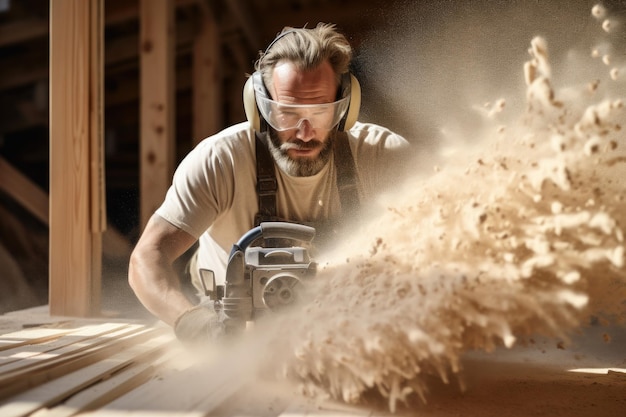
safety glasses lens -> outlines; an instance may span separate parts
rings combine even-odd
[[[318,129],[329,130],[337,125],[345,113],[348,107],[349,101],[348,97],[339,100],[332,103],[324,104],[307,104],[299,105],[283,104],[264,97],[257,96],[257,102],[260,112],[269,125],[276,130],[282,131],[299,128],[304,121],[307,120],[313,129]]]

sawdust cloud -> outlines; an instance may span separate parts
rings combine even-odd
[[[399,27],[369,51],[391,51],[369,75],[369,84],[376,80],[378,104],[383,104],[415,132],[435,134],[424,142],[405,134],[418,146],[416,170],[400,187],[381,198],[371,220],[352,226],[344,241],[322,260],[311,302],[292,312],[256,324],[245,351],[260,358],[259,369],[299,383],[302,392],[358,404],[372,390],[386,398],[391,409],[413,395],[427,401],[427,378],[435,376],[447,382],[462,372],[461,356],[470,349],[491,351],[500,346],[511,347],[530,336],[539,334],[564,340],[592,317],[604,324],[626,322],[626,277],[623,235],[626,222],[626,144],[622,135],[625,124],[626,60],[614,45],[621,22],[604,7],[592,3],[516,2],[508,9],[505,2],[486,2],[484,10],[469,9],[441,10],[429,3],[435,10],[419,10],[418,26]],[[428,121],[425,130],[416,124]],[[431,12],[444,16],[437,21]]]

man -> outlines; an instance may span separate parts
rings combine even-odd
[[[343,197],[350,194],[350,181],[340,192],[339,185],[354,176],[359,199],[370,197],[384,184],[383,177],[394,165],[393,155],[408,145],[403,138],[377,125],[355,122],[361,97],[358,83],[348,71],[353,52],[346,38],[335,30],[334,25],[320,24],[315,28],[286,28],[262,54],[256,64],[256,71],[246,84],[244,99],[248,121],[231,127],[203,141],[185,157],[176,171],[173,182],[162,205],[150,219],[131,256],[128,281],[142,304],[161,320],[173,326],[181,341],[210,337],[221,332],[220,322],[210,305],[194,306],[181,290],[180,280],[173,267],[174,262],[199,240],[196,267],[214,270],[217,285],[223,285],[227,258],[232,245],[259,221],[277,219],[314,224],[344,216],[352,209]],[[276,184],[269,202],[260,197],[257,188],[264,180],[258,171],[270,172],[270,184]],[[264,156],[270,161],[270,169],[257,164]],[[191,275],[198,275],[195,265]],[[338,149],[344,149],[342,158]]]

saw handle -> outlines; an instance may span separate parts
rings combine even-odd
[[[262,222],[260,225],[252,229],[242,236],[239,240],[233,247],[231,251],[231,255],[237,251],[245,252],[246,248],[256,240],[261,237],[265,239],[276,238],[284,238],[306,242],[310,242],[315,237],[315,228],[301,224],[285,222]]]

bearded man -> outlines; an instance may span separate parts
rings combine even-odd
[[[173,263],[198,242],[190,272],[195,286],[200,290],[199,269],[213,270],[216,286],[224,285],[227,258],[233,243],[259,222],[279,220],[313,225],[320,230],[334,230],[345,220],[354,220],[360,202],[370,199],[387,184],[385,180],[397,165],[396,156],[406,152],[407,141],[400,136],[381,126],[357,121],[361,97],[358,81],[349,71],[353,53],[349,41],[330,24],[320,24],[314,28],[285,28],[261,55],[255,65],[256,72],[249,78],[243,90],[247,121],[230,127],[204,140],[185,157],[178,167],[164,201],[148,222],[131,256],[129,271],[129,283],[142,304],[159,319],[174,327],[177,336],[184,341],[211,337],[222,332],[220,319],[210,303],[195,304],[181,289],[181,282]]]

